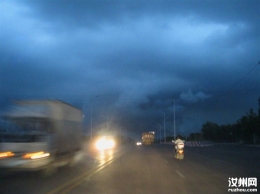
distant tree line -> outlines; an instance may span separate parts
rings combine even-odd
[[[191,133],[189,137],[187,138],[190,140],[208,140],[216,142],[227,142],[240,143],[255,144],[259,144],[260,142],[260,107],[258,113],[258,114],[253,111],[253,109],[252,109],[233,124],[221,125],[216,124],[218,123],[211,122],[209,121],[202,125],[201,133]]]

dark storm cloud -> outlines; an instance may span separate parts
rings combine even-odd
[[[202,92],[198,92],[195,94],[190,90],[188,90],[188,91],[181,94],[180,97],[184,102],[193,103],[195,103],[201,100],[202,100],[202,101],[211,97],[211,95],[208,95]]]
[[[171,118],[173,106],[171,99],[176,99],[177,127],[182,133],[200,129],[203,122],[210,120],[222,123],[229,123],[234,122],[249,109],[257,107],[257,99],[260,95],[260,66],[258,65],[260,50],[259,0],[251,1],[242,0],[226,1],[132,1],[90,0],[82,1],[59,0],[54,1],[0,0],[1,14],[0,82],[1,99],[26,98],[60,98],[83,108],[88,119],[91,105],[96,119],[94,123],[97,127],[102,125],[105,115],[109,114],[111,122],[120,124],[121,128],[128,128],[138,132],[150,129],[162,122],[162,111]],[[171,120],[166,123],[171,127]]]

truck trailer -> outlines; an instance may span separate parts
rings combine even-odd
[[[73,106],[58,100],[24,100],[22,101],[17,101],[12,108],[1,115],[0,138],[0,168],[12,170],[41,170],[46,175],[51,174],[57,167],[74,163],[82,152],[83,140],[82,136],[83,132],[82,127],[83,120],[82,111]]]
[[[142,135],[142,145],[152,145],[154,142],[154,132],[143,132]]]

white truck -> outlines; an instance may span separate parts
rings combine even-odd
[[[73,164],[79,158],[82,153],[83,138],[82,123],[82,111],[64,102],[56,100],[26,100],[22,101],[17,101],[12,109],[6,112],[2,116],[0,130],[0,168],[3,168],[11,170],[42,170],[45,176],[46,175],[52,174],[57,167],[69,164]]]

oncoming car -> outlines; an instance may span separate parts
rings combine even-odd
[[[141,146],[143,144],[140,142],[136,142],[137,147],[138,146]]]
[[[95,148],[99,150],[104,150],[113,149],[115,146],[115,142],[114,138],[105,136],[104,136],[100,138],[95,142]]]

